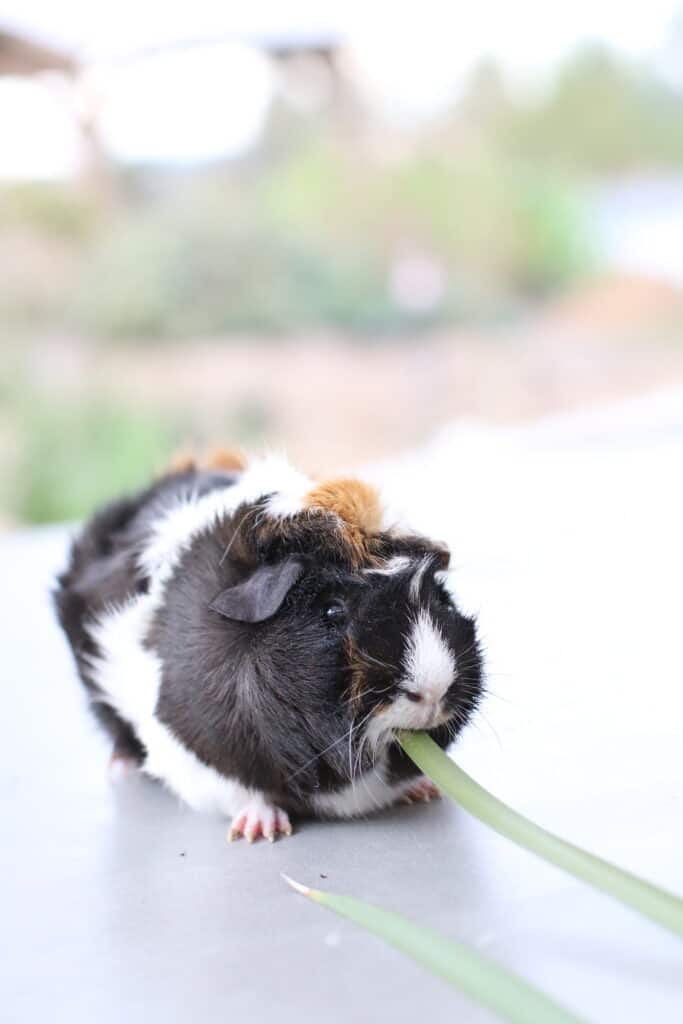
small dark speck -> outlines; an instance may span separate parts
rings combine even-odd
[[[328,876],[325,874],[321,873],[319,877],[322,879],[327,879]]]
[[[185,851],[184,851],[179,854],[180,857],[185,857],[186,855]]]

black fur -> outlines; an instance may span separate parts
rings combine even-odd
[[[309,812],[313,795],[343,788],[357,772],[371,767],[373,754],[363,746],[364,725],[378,708],[394,700],[400,687],[401,663],[416,606],[409,593],[413,570],[389,575],[359,570],[347,556],[329,516],[310,515],[280,530],[264,514],[263,501],[243,507],[194,539],[174,569],[146,641],[162,661],[162,679],[156,715],[203,762],[248,787],[261,790],[283,809]],[[188,490],[201,494],[234,483],[235,475],[192,471],[167,477],[135,498],[110,505],[95,517],[74,544],[68,569],[60,576],[56,599],[59,617],[73,647],[78,668],[101,722],[113,736],[116,750],[144,760],[145,750],[131,729],[102,699],[89,672],[89,658],[98,653],[85,627],[89,619],[112,603],[121,603],[150,586],[139,567],[139,557],[154,519]],[[444,700],[454,715],[449,723],[432,731],[433,738],[444,748],[469,718],[481,693],[481,664],[474,622],[458,612],[434,573],[447,564],[448,554],[420,537],[375,537],[373,551],[383,559],[399,554],[432,559],[423,579],[419,605],[428,608],[458,661],[458,678]],[[286,575],[276,606],[242,615],[236,605],[244,594],[264,600],[254,578],[266,571],[281,580],[283,563],[298,567]],[[397,781],[419,773],[395,743],[389,750],[389,777]]]
[[[143,762],[145,754],[144,748],[129,726],[102,698],[91,676],[90,659],[99,653],[87,629],[88,623],[109,606],[122,604],[136,594],[147,590],[149,582],[139,570],[137,560],[154,517],[183,493],[193,491],[202,494],[214,489],[232,485],[236,478],[234,474],[188,472],[166,476],[134,497],[112,502],[96,513],[72,544],[67,567],[58,578],[53,597],[58,618],[70,642],[79,673],[89,694],[94,714],[113,740],[115,753]]]

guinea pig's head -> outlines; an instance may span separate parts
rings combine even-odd
[[[399,729],[428,730],[443,746],[456,735],[476,708],[482,689],[482,667],[474,620],[460,612],[445,583],[450,553],[442,546],[420,537],[377,531],[365,539],[359,556],[359,533],[347,547],[334,518],[325,511],[288,522],[288,533],[278,532],[263,518],[252,516],[262,534],[249,548],[251,561],[229,585],[213,596],[208,608],[227,655],[240,661],[252,708],[258,708],[258,727],[265,730],[273,760],[299,791],[333,787],[346,782],[371,762],[381,747],[391,742]]]
[[[350,610],[345,641],[351,676],[350,690],[356,715],[367,717],[366,731],[375,743],[389,737],[398,729],[434,730],[443,727],[452,739],[469,718],[478,703],[482,687],[482,664],[474,620],[460,611],[445,583],[449,552],[415,538],[412,553],[395,554],[383,567],[367,569],[362,573],[364,585],[357,590],[349,602]]]

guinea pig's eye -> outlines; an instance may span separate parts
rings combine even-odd
[[[325,606],[323,614],[325,621],[331,625],[339,625],[345,622],[347,618],[347,609],[345,603],[340,600],[330,602]]]

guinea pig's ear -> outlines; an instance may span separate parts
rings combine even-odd
[[[451,555],[450,550],[444,542],[431,540],[419,535],[409,535],[402,539],[402,548],[412,557],[430,557],[432,561],[432,568],[436,571],[445,571],[449,569]]]
[[[293,559],[289,559],[275,564],[260,566],[239,584],[229,587],[217,595],[208,607],[226,618],[236,621],[253,623],[265,621],[278,611],[291,588],[297,582],[303,571],[303,564]]]

